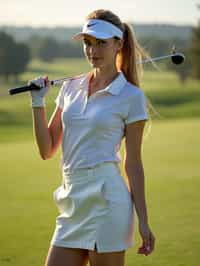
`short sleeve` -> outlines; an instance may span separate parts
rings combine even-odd
[[[57,96],[55,100],[56,105],[60,107],[62,110],[64,106],[64,95],[68,86],[69,82],[67,81],[65,81],[61,87]]]
[[[129,124],[129,123],[141,120],[147,120],[149,119],[147,109],[147,104],[146,97],[143,91],[141,90],[139,90],[134,96],[129,98],[129,107],[128,114],[125,120],[125,124]]]

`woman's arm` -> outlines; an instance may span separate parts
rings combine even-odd
[[[46,116],[46,112],[45,107],[33,107],[32,112],[34,133],[41,157],[41,158],[45,160],[51,158],[56,151],[58,147],[61,142],[62,136],[62,130],[61,115],[62,109],[58,107],[56,107],[48,124]]]
[[[149,254],[153,251],[155,243],[155,238],[149,226],[145,197],[145,190],[144,173],[141,156],[142,139],[145,123],[145,119],[140,121],[134,122],[127,125],[126,124],[125,139],[126,152],[124,164],[126,173],[127,174],[131,192],[134,202],[139,221],[139,232],[142,238],[142,244],[138,251],[139,254],[143,254],[147,256]]]
[[[132,197],[134,201],[135,206],[138,217],[140,223],[144,224],[148,224],[147,207],[146,209],[145,191],[144,172],[141,155],[141,151],[143,131],[145,124],[145,120],[134,122],[126,125],[125,134],[125,143],[126,151],[124,161],[124,168],[127,175],[130,188]]]

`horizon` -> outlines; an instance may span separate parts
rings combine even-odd
[[[86,15],[90,13],[94,10],[102,8],[110,10],[120,17],[121,21],[135,24],[158,24],[180,26],[194,26],[198,24],[199,20],[199,9],[196,7],[199,5],[199,1],[195,0],[176,0],[176,2],[173,0],[164,1],[158,0],[151,0],[151,2],[147,0],[139,1],[141,0],[127,0],[122,3],[120,0],[110,0],[109,2],[106,0],[95,1],[91,0],[84,0],[84,5],[81,6],[82,1],[78,0],[74,0],[68,7],[65,0],[57,0],[56,2],[52,2],[50,6],[48,0],[39,1],[41,0],[34,0],[34,5],[25,0],[8,0],[5,2],[1,3],[1,7],[2,13],[0,17],[0,25],[6,27],[12,26],[21,27],[34,27],[32,28],[45,27],[51,28],[60,27],[81,27],[85,20]],[[82,8],[76,8],[80,6]]]
[[[77,27],[81,28],[82,26],[82,24],[72,25],[27,25],[22,25],[6,24],[2,24],[1,26],[0,24],[0,28],[7,27],[25,28],[36,28],[34,29],[41,28],[73,28]],[[134,25],[132,26],[137,25],[158,25],[167,26],[184,27],[193,27],[196,25],[190,24],[180,24],[165,22],[131,22],[131,21],[127,23],[130,23]]]

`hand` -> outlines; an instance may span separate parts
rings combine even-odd
[[[49,89],[49,81],[47,76],[45,77],[38,77],[32,80],[28,81],[28,85],[32,84],[31,83],[36,85],[42,89],[38,90],[31,90],[30,92],[32,100],[32,107],[41,107],[45,106],[45,102],[44,98],[47,93]]]
[[[142,238],[143,244],[142,242],[142,246],[138,249],[138,254],[144,254],[146,256],[150,254],[154,249],[155,242],[155,238],[148,225],[149,224],[139,223],[139,232]]]

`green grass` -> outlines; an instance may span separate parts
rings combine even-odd
[[[143,150],[144,164],[145,168],[146,184],[147,203],[149,211],[150,223],[157,239],[155,253],[147,258],[139,257],[135,255],[133,250],[128,251],[127,255],[127,266],[136,265],[179,265],[183,266],[190,265],[197,265],[200,258],[198,250],[198,246],[200,246],[200,237],[199,224],[200,216],[198,211],[200,206],[199,188],[200,182],[199,161],[200,155],[199,146],[200,142],[198,133],[200,129],[200,125],[196,119],[182,121],[178,120],[161,122],[153,124],[151,133],[144,143]]]
[[[146,71],[141,82],[141,87],[145,90],[146,95],[153,105],[156,110],[160,115],[158,116],[151,112],[152,119],[175,119],[180,118],[182,119],[194,117],[200,117],[200,110],[199,106],[200,96],[200,82],[189,78],[185,84],[181,84],[178,78],[174,73],[161,70],[160,72],[156,71]],[[8,93],[8,89],[26,84],[27,81],[41,75],[48,75],[50,79],[55,79],[63,77],[67,77],[89,71],[90,67],[85,60],[71,59],[62,60],[58,60],[51,64],[49,63],[42,63],[36,60],[31,62],[28,68],[28,71],[21,75],[20,80],[17,84],[13,81],[8,84],[2,83],[0,93],[1,98],[0,113],[0,123],[6,125],[10,124],[23,125],[29,125],[31,118],[29,92],[11,96]],[[46,98],[49,113],[50,115],[55,105],[54,100],[59,90],[59,87],[52,87]]]
[[[174,73],[149,71],[145,73],[142,85],[154,106],[163,118],[152,116],[153,120],[148,123],[151,127],[149,135],[144,139],[143,148],[143,158],[146,180],[146,193],[149,221],[156,238],[156,244],[155,251],[148,257],[135,254],[141,242],[136,222],[136,246],[128,250],[126,254],[126,266],[138,265],[167,266],[197,266],[199,260],[200,232],[199,228],[200,214],[200,198],[198,190],[200,183],[199,161],[200,155],[199,146],[200,142],[199,137],[200,127],[199,118],[200,114],[199,101],[199,82],[189,79],[183,88]],[[1,245],[0,254],[0,266],[12,265],[19,266],[43,266],[55,225],[55,218],[58,213],[53,200],[53,192],[61,183],[60,158],[60,149],[52,159],[45,161],[40,159],[33,135],[29,93],[12,96],[7,95],[7,89],[16,86],[14,81],[7,84],[2,84],[0,102],[0,149],[1,153],[0,160],[0,207],[1,211],[0,220],[1,227],[0,232]],[[27,72],[22,75],[18,85],[24,84],[27,80],[39,75],[49,73],[50,78],[56,78],[80,73],[89,68],[84,61],[64,60],[51,64],[46,64],[36,61],[31,63]],[[59,89],[58,87],[51,90],[47,99],[47,114],[49,118],[55,106],[54,101]],[[124,141],[121,150],[122,157],[124,153]]]
[[[200,184],[199,161],[200,154],[199,149],[199,135],[200,125],[197,119],[179,121],[154,121],[149,136],[145,140],[143,146],[143,158],[146,180],[146,194],[150,225],[156,237],[156,248],[152,256],[144,257],[135,253],[141,242],[136,226],[136,246],[128,250],[126,257],[126,266],[137,265],[168,265],[195,266],[200,258],[199,251],[200,240],[199,221],[200,217],[199,213],[200,201],[198,190]],[[10,132],[8,127],[10,135],[1,145],[1,155],[0,159],[1,169],[1,184],[0,189],[1,199],[0,203],[1,213],[0,220],[1,228],[0,232],[1,238],[0,265],[4,266],[9,265],[23,266],[28,265],[43,265],[50,239],[54,229],[57,210],[52,197],[52,193],[61,182],[60,167],[60,151],[58,151],[53,159],[44,161],[39,158],[37,148],[33,138],[31,128],[24,128],[23,137],[17,136],[15,131]],[[122,145],[122,155],[124,150]]]

